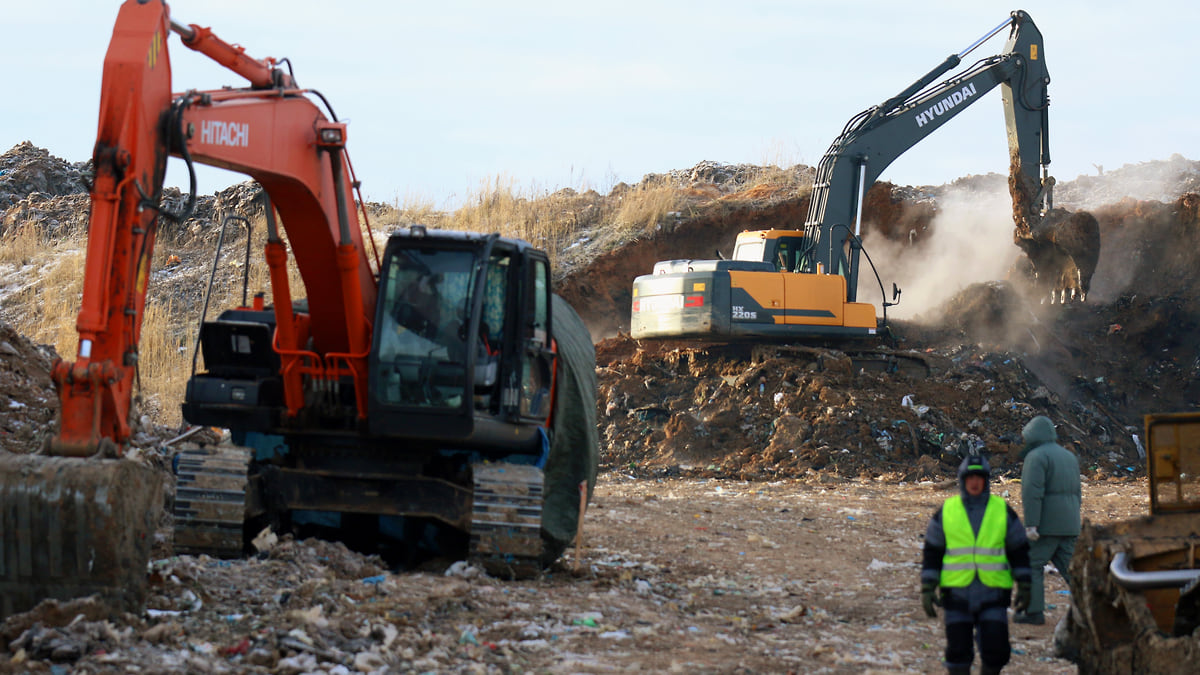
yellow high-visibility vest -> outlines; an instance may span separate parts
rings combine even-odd
[[[940,580],[941,587],[967,587],[977,575],[986,586],[997,588],[1011,588],[1013,584],[1011,570],[1005,554],[1005,544],[1007,529],[1007,510],[1004,500],[997,496],[990,496],[978,536],[974,534],[961,496],[954,496],[946,501],[942,510],[942,523],[946,544]]]

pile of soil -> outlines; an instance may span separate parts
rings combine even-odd
[[[41,447],[49,435],[52,424],[56,419],[59,407],[59,398],[50,376],[50,370],[57,355],[52,347],[35,344],[6,324],[0,323],[0,452],[24,453]]]
[[[1020,429],[1035,415],[1046,414],[1058,424],[1060,441],[1079,455],[1086,472],[1095,478],[1127,477],[1142,472],[1135,420],[1141,405],[1175,406],[1181,401],[1157,400],[1163,390],[1140,384],[1137,368],[1116,369],[1097,356],[1128,351],[1130,336],[1108,331],[1110,322],[1066,340],[1056,333],[1078,313],[1059,315],[1055,324],[1031,327],[1023,344],[990,344],[967,338],[967,331],[979,329],[988,312],[1020,304],[1009,286],[999,284],[970,287],[950,302],[974,319],[960,330],[896,322],[896,348],[855,351],[824,347],[638,342],[624,335],[598,344],[604,458],[609,468],[638,472],[752,479],[800,478],[822,482],[834,475],[908,481],[953,475],[965,449],[986,448],[997,472],[1019,474]],[[1137,344],[1142,362],[1157,357],[1156,345]]]

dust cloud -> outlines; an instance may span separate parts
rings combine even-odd
[[[875,261],[886,288],[895,283],[902,289],[901,304],[889,309],[889,317],[901,319],[920,318],[927,321],[940,321],[942,317],[935,314],[944,303],[969,285],[1006,278],[1021,252],[1013,243],[1013,224],[1010,198],[1005,191],[981,192],[974,189],[948,192],[940,201],[939,210],[928,231],[921,236],[899,242],[888,239],[872,230],[864,239],[864,247]],[[863,297],[872,295],[866,288]]]

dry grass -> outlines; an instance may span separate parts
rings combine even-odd
[[[35,223],[25,222],[15,227],[6,232],[2,240],[3,244],[0,248],[0,263],[7,263],[23,266],[40,256],[53,242],[49,241],[44,229]]]
[[[139,350],[140,373],[145,412],[160,423],[175,426],[182,421],[179,405],[183,400],[190,371],[193,338],[177,322],[178,317],[183,311],[169,302],[148,302],[145,308]]]
[[[466,201],[465,205],[454,211],[437,211],[428,200],[410,199],[394,206],[394,213],[384,219],[397,225],[422,224],[432,227],[462,231],[493,232],[525,240],[546,251],[556,266],[572,257],[567,252],[583,241],[599,242],[605,248],[644,236],[665,225],[671,225],[695,212],[694,198],[664,178],[624,187],[605,197],[593,190],[560,189],[552,192],[521,191],[510,179],[498,177],[485,182]]]
[[[429,202],[411,199],[394,207],[396,224],[422,224],[437,228],[461,231],[494,232],[528,241],[553,253],[564,241],[580,230],[599,225],[602,215],[602,197],[593,191],[580,193],[570,188],[537,196],[520,191],[509,178],[497,177],[485,182],[467,198],[465,205],[453,212],[437,211]]]
[[[75,354],[79,336],[74,325],[83,286],[84,254],[82,238],[74,238],[45,246],[38,251],[23,257],[23,267],[32,269],[27,274],[28,282],[13,293],[11,303],[20,307],[14,327],[35,342],[54,345],[59,354]],[[9,250],[7,237],[2,250]]]
[[[664,178],[652,181],[644,182],[620,194],[619,199],[619,206],[614,214],[613,225],[631,238],[635,238],[668,221],[675,222],[681,217],[683,208],[688,202],[686,195]]]

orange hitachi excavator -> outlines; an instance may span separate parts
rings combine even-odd
[[[318,92],[298,87],[286,60],[256,60],[203,27],[176,23],[161,0],[126,0],[119,12],[104,67],[77,357],[52,368],[61,399],[60,428],[44,452],[0,460],[0,610],[7,616],[46,598],[98,593],[116,607],[136,608],[144,597],[146,562],[163,507],[161,474],[122,457],[131,437],[131,401],[138,370],[138,346],[157,226],[161,218],[184,219],[160,203],[168,155],[187,161],[195,200],[195,162],[243,172],[259,182],[268,198],[266,260],[270,273],[272,303],[226,310],[199,330],[204,367],[189,380],[182,413],[193,424],[228,428],[239,446],[198,448],[175,456],[177,489],[174,504],[176,550],[235,556],[263,525],[282,531],[350,530],[361,539],[391,538],[398,550],[411,550],[437,526],[440,537],[495,571],[521,574],[555,559],[576,534],[582,484],[589,496],[597,468],[594,354],[587,330],[569,305],[551,292],[548,257],[518,239],[410,227],[389,237],[381,258],[355,200],[356,181],[346,150],[347,129]],[[170,35],[250,81],[247,87],[172,93],[168,39]],[[308,296],[294,300],[288,283],[289,244]]]

